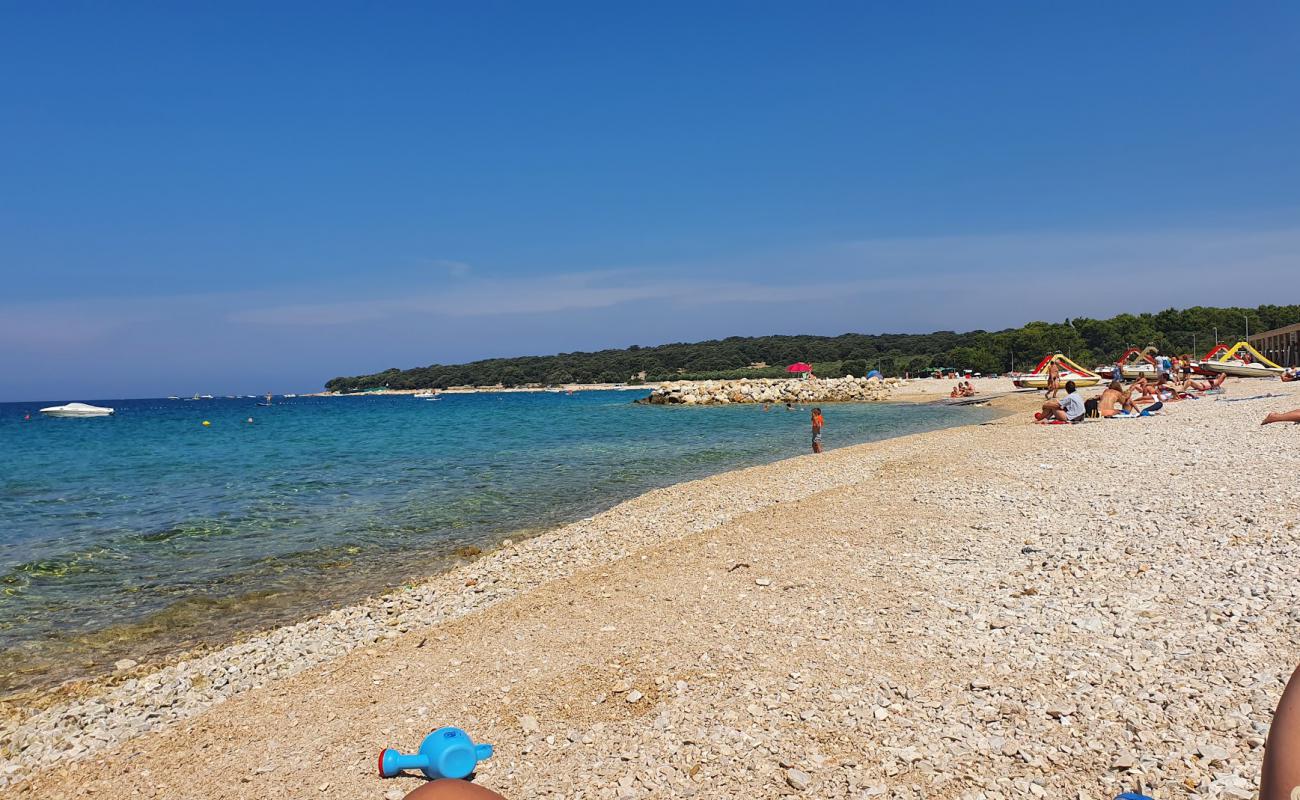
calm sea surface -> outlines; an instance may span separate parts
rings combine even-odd
[[[632,405],[644,392],[448,394],[435,401],[403,397],[293,398],[262,408],[253,400],[90,400],[118,409],[114,417],[82,419],[42,418],[39,403],[0,403],[0,695],[106,669],[118,657],[146,658],[323,610],[452,566],[459,548],[484,547],[591,514],[651,488],[808,452],[809,414],[750,406],[671,408]],[[827,448],[990,419],[987,409],[851,403],[825,407]]]

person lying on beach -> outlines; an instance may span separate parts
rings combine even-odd
[[[1283,373],[1280,377],[1283,382],[1289,382],[1300,381],[1300,368],[1290,369]]]
[[[1262,422],[1261,425],[1284,422],[1288,422],[1300,424],[1300,408],[1292,411],[1283,413],[1274,412],[1267,415]]]
[[[1219,373],[1212,379],[1208,381],[1191,381],[1191,386],[1194,390],[1204,392],[1221,388],[1228,377],[1226,373]]]
[[[1153,401],[1157,399],[1152,392],[1152,388],[1145,375],[1141,375],[1129,390],[1130,397],[1136,396],[1136,401]]]
[[[1184,394],[1172,380],[1167,373],[1162,373],[1157,382],[1152,388],[1153,393],[1158,400],[1168,402],[1176,402],[1185,399]]]
[[[1043,422],[1057,421],[1074,423],[1082,421],[1086,414],[1083,398],[1078,394],[1075,382],[1071,380],[1066,382],[1066,396],[1060,401],[1049,400],[1043,404],[1041,412],[1035,414],[1035,418]]]

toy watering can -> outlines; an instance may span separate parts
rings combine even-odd
[[[408,756],[390,748],[381,751],[378,762],[380,777],[392,777],[407,769],[418,770],[431,780],[442,778],[462,779],[471,774],[479,761],[489,759],[493,753],[493,745],[481,743],[476,745],[464,731],[455,727],[443,727],[429,733],[421,743],[418,753]]]

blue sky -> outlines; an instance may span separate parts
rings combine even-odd
[[[0,400],[311,390],[335,375],[486,357],[760,334],[995,329],[1028,321],[1202,304],[1252,304],[1300,300],[1300,6],[1292,3],[608,3],[2,3],[0,25]]]

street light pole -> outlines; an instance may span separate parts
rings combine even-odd
[[[1243,313],[1243,317],[1245,320],[1245,338],[1249,341],[1249,319],[1247,314]]]

